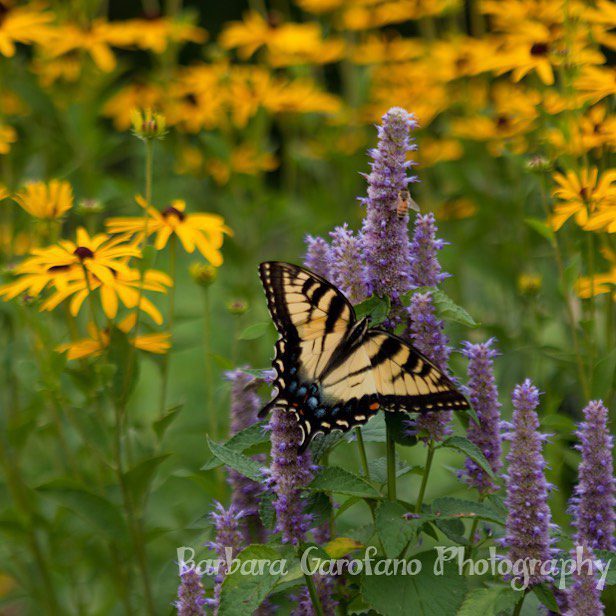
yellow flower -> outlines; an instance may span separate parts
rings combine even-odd
[[[37,182],[30,182],[14,197],[20,206],[32,216],[39,219],[57,219],[62,217],[73,205],[73,194],[71,185],[67,182],[54,179],[47,183],[41,181]]]
[[[11,57],[15,54],[15,43],[30,44],[34,42],[38,42],[48,36],[49,32],[48,23],[53,20],[53,13],[41,11],[42,5],[30,2],[30,6],[13,7],[11,1],[3,1],[0,5],[0,55]]]
[[[538,274],[523,273],[519,275],[517,283],[518,283],[518,289],[521,294],[531,296],[529,295],[534,295],[541,289],[542,283],[542,276]]]
[[[74,23],[66,23],[54,30],[53,36],[44,42],[44,51],[50,58],[57,58],[76,51],[83,51],[90,55],[97,67],[104,72],[112,72],[116,66],[116,59],[111,47],[116,41],[118,26],[107,22],[102,19],[97,19],[86,27],[82,27]]]
[[[131,113],[131,119],[132,131],[134,135],[143,140],[156,139],[163,139],[166,134],[166,120],[165,116],[149,108],[147,109],[133,109]]]
[[[424,167],[429,167],[440,162],[457,160],[461,158],[463,154],[463,148],[459,141],[455,139],[442,139],[424,138],[420,140],[417,152],[410,153],[417,156],[419,164]]]
[[[229,160],[211,159],[205,162],[205,167],[219,185],[223,185],[227,183],[232,173],[251,175],[256,175],[263,172],[271,171],[277,168],[278,164],[277,158],[271,153],[260,151],[250,144],[244,144],[235,148],[232,152]]]
[[[598,273],[593,277],[580,277],[576,282],[576,291],[579,297],[586,299],[599,295],[608,293],[612,293],[612,300],[616,302],[616,252],[610,249],[606,248],[601,251],[604,258],[611,266],[608,272]]]
[[[345,0],[296,0],[296,4],[305,11],[314,14],[319,14],[331,12],[339,8],[344,4]]]
[[[565,174],[558,173],[554,174],[553,179],[558,186],[552,193],[554,197],[558,199],[551,218],[551,225],[555,231],[559,230],[562,226],[571,216],[575,217],[576,224],[586,229],[590,230],[610,224],[609,215],[613,213],[616,208],[616,170],[610,170],[599,176],[598,168],[583,168],[579,174],[574,171],[569,171]]]
[[[195,248],[214,266],[221,266],[223,259],[220,250],[222,246],[224,234],[232,235],[231,229],[226,226],[222,217],[216,214],[198,213],[185,213],[186,206],[184,200],[175,200],[166,208],[162,212],[148,205],[143,198],[137,195],[136,200],[138,204],[146,210],[149,215],[147,225],[148,235],[156,233],[155,248],[162,251],[173,233],[177,236],[185,250],[190,253],[194,252]],[[119,217],[106,220],[106,226],[111,233],[126,233],[143,235],[146,224],[142,217]]]
[[[591,103],[595,103],[604,98],[616,95],[616,67],[606,67],[586,66],[582,68],[580,75],[574,80],[574,85],[577,90],[584,99]]]
[[[13,127],[4,124],[0,124],[0,155],[6,154],[11,150],[11,145],[17,141],[17,133]]]
[[[115,128],[119,131],[124,131],[131,127],[133,118],[133,109],[139,109],[158,108],[161,102],[163,93],[159,86],[151,84],[147,84],[131,83],[119,91],[108,100],[104,105],[102,111],[103,115],[113,119]]]
[[[220,44],[227,49],[238,49],[239,56],[243,59],[249,59],[260,47],[266,47],[268,52],[268,61],[275,66],[287,66],[299,64],[323,64],[336,61],[341,58],[344,50],[344,41],[331,37],[325,41],[320,25],[316,22],[306,23],[288,23],[272,24],[255,11],[249,11],[241,22],[232,22],[227,25],[220,37]]]
[[[58,346],[55,350],[60,353],[67,353],[67,360],[76,360],[100,355],[104,349],[108,347],[110,340],[109,329],[104,329],[99,331],[93,323],[89,323],[87,327],[88,331],[88,337]],[[165,354],[171,347],[171,333],[154,333],[138,335],[129,339],[130,344],[140,350],[156,354]],[[135,327],[136,315],[132,313],[116,325],[118,329],[127,334]]]
[[[165,52],[170,42],[175,43],[191,42],[200,44],[205,42],[207,38],[206,31],[189,23],[175,20],[165,17],[153,19],[131,19],[117,23],[113,32],[112,39],[114,45],[124,47],[134,47],[160,54]]]
[[[166,293],[168,287],[173,286],[173,282],[168,275],[157,270],[146,270],[142,275],[136,268],[116,272],[113,280],[104,282],[96,277],[89,277],[87,283],[83,275],[73,274],[68,274],[68,281],[61,285],[56,284],[56,289],[41,306],[40,310],[52,310],[67,298],[72,297],[69,308],[72,315],[77,315],[83,303],[90,293],[96,291],[100,292],[101,305],[106,316],[111,319],[116,317],[120,302],[128,309],[135,309],[139,301],[139,309],[149,315],[155,323],[160,325],[163,321],[162,315],[153,303],[144,295],[142,291],[152,291]]]
[[[447,201],[446,201],[440,206],[436,213],[437,219],[449,221],[450,220],[458,220],[472,217],[477,211],[477,205],[471,200],[465,197],[461,197]]]

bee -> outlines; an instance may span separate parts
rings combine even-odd
[[[409,192],[407,189],[399,191],[396,207],[396,210],[398,219],[402,219],[408,212],[409,208],[417,212],[420,211],[419,207],[415,201],[411,197]]]

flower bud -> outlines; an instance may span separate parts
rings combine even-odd
[[[226,303],[227,310],[233,315],[241,315],[245,313],[248,309],[248,304],[245,300],[241,299],[235,299],[230,301]]]
[[[543,173],[548,172],[552,169],[552,165],[549,160],[544,157],[539,155],[535,155],[526,161],[526,168],[528,172],[535,173]]]
[[[537,294],[541,288],[542,284],[542,279],[541,275],[535,274],[530,274],[524,273],[519,276],[518,281],[518,288],[519,292],[523,295],[532,296]]]
[[[200,286],[206,288],[216,281],[217,273],[217,269],[211,265],[199,262],[193,262],[189,268],[189,272],[193,280]]]
[[[134,109],[131,113],[132,131],[135,136],[143,140],[158,139],[162,139],[166,134],[166,120],[163,115],[155,112],[149,109]]]
[[[95,199],[82,199],[78,204],[76,211],[81,216],[86,216],[98,214],[103,212],[104,208],[103,204],[99,200]]]

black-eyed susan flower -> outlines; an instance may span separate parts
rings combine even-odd
[[[57,219],[62,217],[73,205],[73,193],[71,185],[67,182],[55,179],[47,183],[40,181],[27,183],[24,187],[14,198],[20,206],[32,216],[39,219]]]
[[[55,347],[58,353],[67,353],[67,360],[75,360],[98,356],[108,347],[110,340],[110,334],[107,328],[99,330],[93,322],[87,325],[88,337]],[[130,333],[136,322],[136,313],[132,313],[116,325],[119,329],[129,335],[129,342],[137,349],[156,354],[164,354],[171,348],[170,333],[165,332],[136,335],[136,337],[130,337]]]
[[[52,21],[54,16],[51,12],[42,11],[40,5],[20,6],[9,0],[5,0],[0,5],[0,55],[11,57],[15,54],[16,43],[29,44],[40,41],[49,36],[50,30],[48,24]]]
[[[606,294],[611,294],[613,300],[616,301],[616,252],[607,248],[602,250],[602,254],[605,259],[611,266],[608,271],[597,273],[593,276],[585,276],[581,277],[576,281],[575,288],[577,295],[585,300],[595,296]]]
[[[593,230],[609,224],[609,214],[616,210],[616,170],[610,170],[600,175],[597,168],[582,168],[580,172],[572,171],[554,174],[553,179],[557,186],[553,192],[553,196],[557,199],[551,219],[551,224],[554,230],[558,231],[570,217],[574,216],[576,224],[588,230]]]
[[[224,224],[224,220],[220,215],[205,213],[186,213],[186,203],[182,200],[174,200],[162,211],[148,205],[142,197],[136,196],[136,202],[146,210],[149,216],[147,224],[143,217],[127,217],[111,218],[106,221],[106,225],[110,233],[127,233],[142,236],[146,227],[148,234],[156,234],[154,245],[157,250],[163,250],[172,235],[176,235],[187,252],[193,253],[196,248],[212,265],[217,266],[222,265],[223,259],[220,251],[225,235],[232,235],[232,230]]]
[[[596,103],[604,98],[616,95],[616,67],[584,66],[579,75],[574,81],[574,86],[583,99],[592,103]]]
[[[86,281],[84,276],[76,274],[69,275],[61,284],[55,284],[55,289],[41,305],[40,309],[44,311],[52,310],[66,299],[71,298],[69,308],[71,315],[76,316],[90,293],[99,292],[101,305],[106,316],[111,319],[116,317],[120,303],[130,310],[136,309],[139,303],[139,309],[151,317],[154,322],[160,325],[163,321],[162,315],[156,306],[144,295],[142,291],[150,291],[166,293],[168,288],[174,284],[172,280],[166,273],[156,270],[145,270],[142,275],[136,268],[116,272],[112,282],[104,282],[95,276]]]

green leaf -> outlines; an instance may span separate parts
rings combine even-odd
[[[613,551],[593,549],[593,555],[595,559],[600,559],[604,564],[611,563],[606,576],[605,581],[605,586],[611,586],[616,585],[616,552]]]
[[[468,545],[468,540],[464,535],[465,531],[465,527],[461,519],[455,518],[448,519],[438,519],[434,522],[437,528],[447,536],[451,540],[460,545]]]
[[[546,239],[551,243],[554,243],[555,235],[553,229],[543,220],[536,218],[529,217],[524,219],[525,223],[540,235]]]
[[[377,489],[365,479],[346,470],[339,467],[332,466],[322,468],[312,482],[308,485],[308,489],[315,491],[324,491],[337,493],[365,498],[382,498]]]
[[[172,454],[163,454],[142,461],[126,472],[124,476],[129,490],[133,498],[133,502],[141,506],[145,504],[146,495],[154,478],[156,472],[161,463],[165,461]]]
[[[406,512],[406,508],[400,503],[386,500],[380,502],[375,512],[375,523],[377,532],[383,546],[386,556],[391,558],[395,558],[399,556],[415,534],[415,529],[402,517]]]
[[[354,307],[356,315],[359,319],[369,316],[373,326],[380,324],[387,318],[391,306],[389,298],[373,295]]]
[[[264,491],[260,497],[259,504],[259,516],[265,528],[272,531],[275,527],[276,519],[276,511],[273,505],[275,495],[273,491]]]
[[[164,435],[166,431],[179,415],[180,411],[182,410],[183,404],[180,404],[173,407],[167,411],[165,415],[155,420],[152,424],[153,429],[159,441],[161,440]]]
[[[364,442],[385,442],[385,422],[384,413],[379,413],[367,422],[368,423],[360,428]],[[348,433],[348,438],[351,440],[356,440],[355,430]]]
[[[481,588],[472,590],[466,597],[456,616],[496,616],[503,612],[509,612],[517,603],[521,597],[521,593],[515,591],[509,586],[494,586],[489,588]]]
[[[116,327],[112,327],[110,331],[110,339],[109,344],[108,359],[115,369],[112,376],[112,394],[117,405],[121,406],[125,404],[136,387],[139,377],[139,360],[136,350],[131,347],[127,334]]]
[[[344,434],[337,431],[320,437],[313,440],[310,445],[310,449],[314,462],[318,464],[322,458],[337,446],[340,442],[344,441]]]
[[[239,453],[243,453],[247,450],[270,441],[270,437],[268,433],[263,430],[264,426],[267,425],[267,421],[260,421],[237,433],[224,444],[224,447]],[[201,468],[201,470],[211,470],[219,466],[224,463],[216,456],[212,456]]]
[[[616,349],[613,349],[609,354],[596,363],[593,373],[593,385],[592,397],[595,399],[609,400],[616,383]]]
[[[553,592],[547,584],[540,584],[532,587],[532,589],[535,594],[541,603],[551,611],[557,614],[561,611],[556,600]]]
[[[212,454],[224,464],[235,470],[244,476],[257,482],[263,480],[262,465],[247,456],[232,449],[224,445],[218,444],[207,437],[207,441]]]
[[[466,593],[466,581],[463,575],[458,575],[457,564],[451,561],[443,563],[443,575],[435,575],[434,568],[437,555],[434,550],[418,554],[415,558],[421,565],[421,570],[416,575],[402,574],[398,571],[396,575],[364,575],[361,582],[361,593],[363,598],[369,605],[383,616],[407,616],[411,613],[415,616],[433,616],[454,615],[462,604]],[[373,573],[375,572],[378,563],[373,563]]]
[[[277,550],[269,545],[250,545],[236,556],[239,566],[225,577],[222,586],[219,610],[220,616],[251,616],[264,600],[281,577],[281,567],[271,567],[266,564],[261,571],[256,570],[260,561],[277,561],[282,557]],[[248,569],[242,569],[242,563],[247,563]]]
[[[125,522],[118,506],[106,499],[74,483],[59,479],[40,486],[37,490],[42,494],[58,503],[84,519],[90,524],[93,530],[97,530],[101,533],[115,540],[125,540],[127,536]]]
[[[477,518],[503,525],[505,521],[503,517],[500,513],[484,503],[459,499],[452,497],[442,497],[434,500],[431,505],[431,513],[438,516],[443,516],[461,518]]]
[[[402,301],[406,306],[410,302],[410,298],[416,293],[430,293],[432,297],[432,301],[437,312],[440,317],[445,320],[458,323],[467,327],[475,328],[480,326],[465,309],[457,304],[445,293],[441,289],[434,287],[420,287],[402,296]]]
[[[457,450],[461,452],[471,459],[483,469],[491,478],[496,479],[496,477],[489,463],[480,449],[473,443],[465,437],[453,436],[442,442],[441,446]]]
[[[272,326],[271,321],[265,322],[260,322],[252,324],[247,327],[238,335],[237,339],[247,341],[256,340],[266,335]]]

